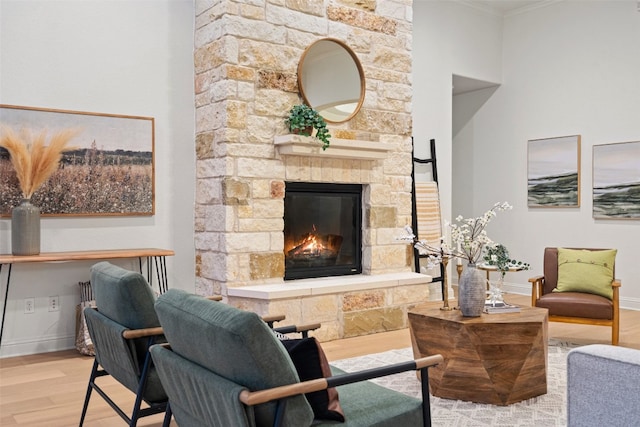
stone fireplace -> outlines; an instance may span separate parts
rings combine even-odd
[[[315,334],[320,340],[327,340],[407,327],[406,312],[411,305],[428,299],[427,276],[412,273],[412,249],[395,239],[411,221],[411,0],[402,2],[298,0],[272,0],[250,4],[221,1],[196,1],[195,65],[197,178],[196,189],[196,292],[203,294],[221,294],[228,303],[264,314],[286,313],[288,323],[322,322],[322,328]],[[359,236],[360,273],[301,279],[286,274],[285,209],[286,187],[302,183],[360,187],[361,221]],[[350,122],[329,125],[332,145],[324,152],[312,138],[287,134],[284,121],[290,107],[300,102],[295,71],[301,54],[313,41],[327,36],[341,39],[356,52],[366,76],[366,95],[362,109]],[[331,229],[320,233],[335,234]]]

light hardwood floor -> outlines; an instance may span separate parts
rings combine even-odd
[[[75,351],[64,351],[27,356],[0,359],[0,426],[39,426],[48,427],[77,426],[93,359],[79,354]],[[321,344],[330,361],[411,346],[408,329],[395,331],[328,342]],[[549,337],[581,344],[610,343],[610,328],[597,326],[549,323]],[[85,425],[89,427],[123,426],[124,422],[108,407],[100,397],[94,394],[91,401]],[[620,346],[640,349],[640,311],[621,310]],[[117,397],[118,402],[130,406],[134,395],[109,378],[101,378],[106,390]],[[143,420],[137,425],[160,427],[163,415],[156,415]],[[529,296],[507,295],[506,300],[512,303],[528,305],[530,300]],[[440,306],[442,302],[433,302],[434,307]]]

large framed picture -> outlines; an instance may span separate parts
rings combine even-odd
[[[593,217],[597,219],[640,219],[640,141],[606,144],[593,146]]]
[[[144,117],[36,108],[0,104],[0,125],[24,136],[25,141],[43,132],[47,135],[70,129],[77,130],[76,136],[69,143],[73,150],[64,152],[58,170],[32,195],[31,202],[40,208],[42,216],[101,216],[154,215],[155,209],[154,118]],[[16,174],[10,161],[8,151],[0,147],[0,216],[10,216],[12,208],[20,203],[22,195]]]
[[[580,207],[580,149],[581,135],[568,136],[542,139],[528,140],[528,207]]]

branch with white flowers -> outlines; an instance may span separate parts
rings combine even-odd
[[[431,267],[441,262],[443,257],[465,259],[471,264],[476,264],[480,259],[482,255],[483,249],[486,245],[490,245],[494,242],[489,238],[485,229],[492,218],[496,216],[498,211],[502,211],[512,209],[512,206],[505,202],[498,202],[480,217],[466,219],[461,216],[456,217],[456,224],[446,222],[446,226],[451,230],[451,244],[447,242],[444,236],[440,238],[440,247],[435,246],[424,240],[418,239],[410,226],[405,226],[405,231],[406,235],[398,237],[399,240],[403,240],[410,241],[421,255],[426,255],[428,259],[428,266]]]

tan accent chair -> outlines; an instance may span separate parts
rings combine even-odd
[[[615,279],[615,269],[614,278],[611,285],[613,289],[613,296],[611,300],[605,297],[593,294],[574,292],[552,292],[557,285],[558,277],[558,249],[553,247],[545,248],[544,257],[543,276],[532,277],[528,280],[532,285],[532,298],[531,303],[533,307],[547,308],[549,312],[549,321],[608,326],[612,327],[612,345],[618,345],[619,339],[619,288],[621,284],[620,280]],[[574,249],[599,250],[603,249],[579,248]]]

